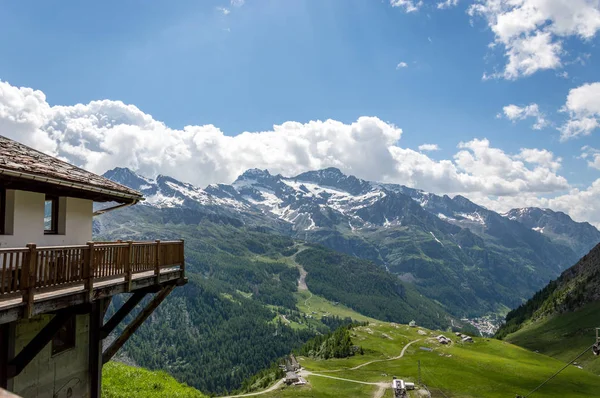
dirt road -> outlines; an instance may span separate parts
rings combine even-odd
[[[356,366],[351,368],[347,368],[332,370],[322,371],[322,373],[328,373],[345,371],[352,370],[356,370],[373,363],[383,362],[397,360],[403,357],[405,353],[409,346],[421,340],[422,339],[417,339],[406,344],[403,348],[401,352],[398,356],[392,358],[377,360],[370,361]]]
[[[247,397],[256,396],[268,393],[277,390],[283,385],[285,380],[283,379],[282,379],[277,382],[267,389],[257,392],[238,395],[219,397],[217,398],[232,398]]]

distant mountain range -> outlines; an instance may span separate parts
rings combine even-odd
[[[577,223],[564,213],[538,208],[514,209],[505,214],[499,214],[476,204],[462,196],[449,197],[428,193],[401,185],[367,181],[346,175],[336,168],[308,172],[292,177],[271,174],[265,170],[251,169],[242,174],[231,185],[214,184],[202,189],[166,176],[149,179],[124,168],[116,168],[105,173],[106,177],[142,192],[146,198],[144,206],[161,209],[167,216],[164,222],[192,224],[204,218],[217,222],[240,226],[244,225],[321,244],[337,251],[374,261],[404,281],[414,284],[422,294],[437,301],[451,313],[461,316],[473,316],[517,306],[569,266],[600,241],[600,231],[588,223]]]

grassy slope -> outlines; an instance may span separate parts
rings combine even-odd
[[[300,311],[308,315],[312,315],[315,319],[320,319],[324,316],[335,316],[343,318],[348,317],[358,321],[365,321],[369,322],[376,321],[375,319],[365,316],[341,304],[334,305],[332,302],[320,296],[313,295],[308,291],[302,291],[295,293],[297,300],[297,306]]]
[[[570,361],[594,342],[595,336],[595,328],[600,326],[600,302],[593,302],[576,311],[556,315],[534,323],[527,323],[518,331],[507,336],[505,340],[525,348],[545,354],[564,361]],[[600,359],[590,354],[582,357],[578,362],[586,369],[596,374],[600,374]]]
[[[346,359],[318,360],[300,358],[301,364],[310,371],[348,379],[371,382],[390,382],[393,375],[415,382],[418,376],[417,361],[421,361],[422,375],[424,382],[431,387],[440,389],[448,396],[497,398],[527,393],[564,365],[561,361],[517,347],[506,342],[490,339],[476,338],[474,344],[455,343],[446,347],[428,339],[440,332],[428,331],[429,336],[419,336],[416,330],[406,326],[379,322],[368,326],[354,329],[353,342],[363,347],[366,352],[364,356],[357,356]],[[600,378],[587,371],[570,367],[540,390],[540,397],[594,397],[600,389]],[[349,396],[339,388],[359,388],[352,396],[370,397],[377,387],[326,379],[316,376],[309,376],[310,387],[271,393],[264,397],[336,397]],[[408,348],[403,358],[390,361],[385,360],[399,355],[406,342],[423,339]],[[381,360],[355,370],[348,369],[372,360]],[[420,350],[422,346],[433,348],[431,352]]]
[[[103,367],[102,390],[102,397],[107,398],[203,398],[207,397],[195,389],[179,382],[163,371],[150,371],[145,369],[128,366],[121,363],[113,362],[109,362]]]

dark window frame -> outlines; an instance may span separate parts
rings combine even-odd
[[[78,318],[74,315],[68,319],[65,323],[55,334],[52,339],[51,346],[51,356],[59,355],[64,352],[72,349],[76,347],[76,318]]]
[[[44,211],[45,209],[45,204],[48,200],[52,202],[52,211],[50,223],[50,229],[46,229],[44,225],[44,234],[58,234],[58,226],[59,204],[59,199],[57,196],[51,195],[46,194],[44,204]],[[44,218],[45,216],[45,210],[44,212]]]
[[[0,235],[5,235],[6,231],[6,190],[4,187],[0,187]]]

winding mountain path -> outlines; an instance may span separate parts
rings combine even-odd
[[[386,383],[386,385],[382,385],[374,392],[373,397],[374,398],[382,398],[384,395],[387,389],[390,388],[389,383]]]
[[[306,370],[300,370],[299,375],[303,377],[314,376],[327,378],[332,379],[349,382],[360,384],[377,386],[380,387],[387,387],[389,383],[385,382],[368,382],[362,381],[343,378],[327,375],[316,373],[311,372]]]
[[[339,372],[342,371],[355,370],[373,363],[397,360],[403,357],[409,346],[421,340],[419,339],[407,343],[403,348],[400,354],[396,357],[386,359],[370,361],[352,368],[348,368],[326,371],[321,371],[321,373],[315,373],[304,369],[298,372],[299,375],[305,378],[309,376],[315,376],[360,384],[377,386],[379,388],[373,393],[373,398],[382,398],[386,390],[391,387],[389,382],[368,382],[343,378],[322,374],[323,373]],[[256,396],[272,392],[280,388],[286,380],[282,379],[267,389],[262,391],[244,394],[219,397],[217,398],[236,398]]]
[[[397,360],[401,358],[405,355],[406,350],[413,344],[421,340],[422,339],[417,339],[406,344],[399,355],[395,357],[386,359],[375,360],[364,363],[351,368],[345,368],[333,370],[322,371],[322,373],[328,373],[345,371],[352,370],[356,370],[368,365],[375,363],[382,362]]]
[[[301,247],[299,250],[290,257],[293,262],[297,268],[299,272],[300,275],[298,281],[298,291],[307,291],[308,289],[306,282],[307,271],[303,268],[303,266],[296,261],[296,256],[308,248],[306,247]]]
[[[275,391],[279,389],[284,383],[285,379],[282,378],[277,382],[270,387],[264,390],[258,392],[242,394],[238,395],[233,395],[229,396],[219,397],[217,398],[231,398],[248,397],[260,395]]]

